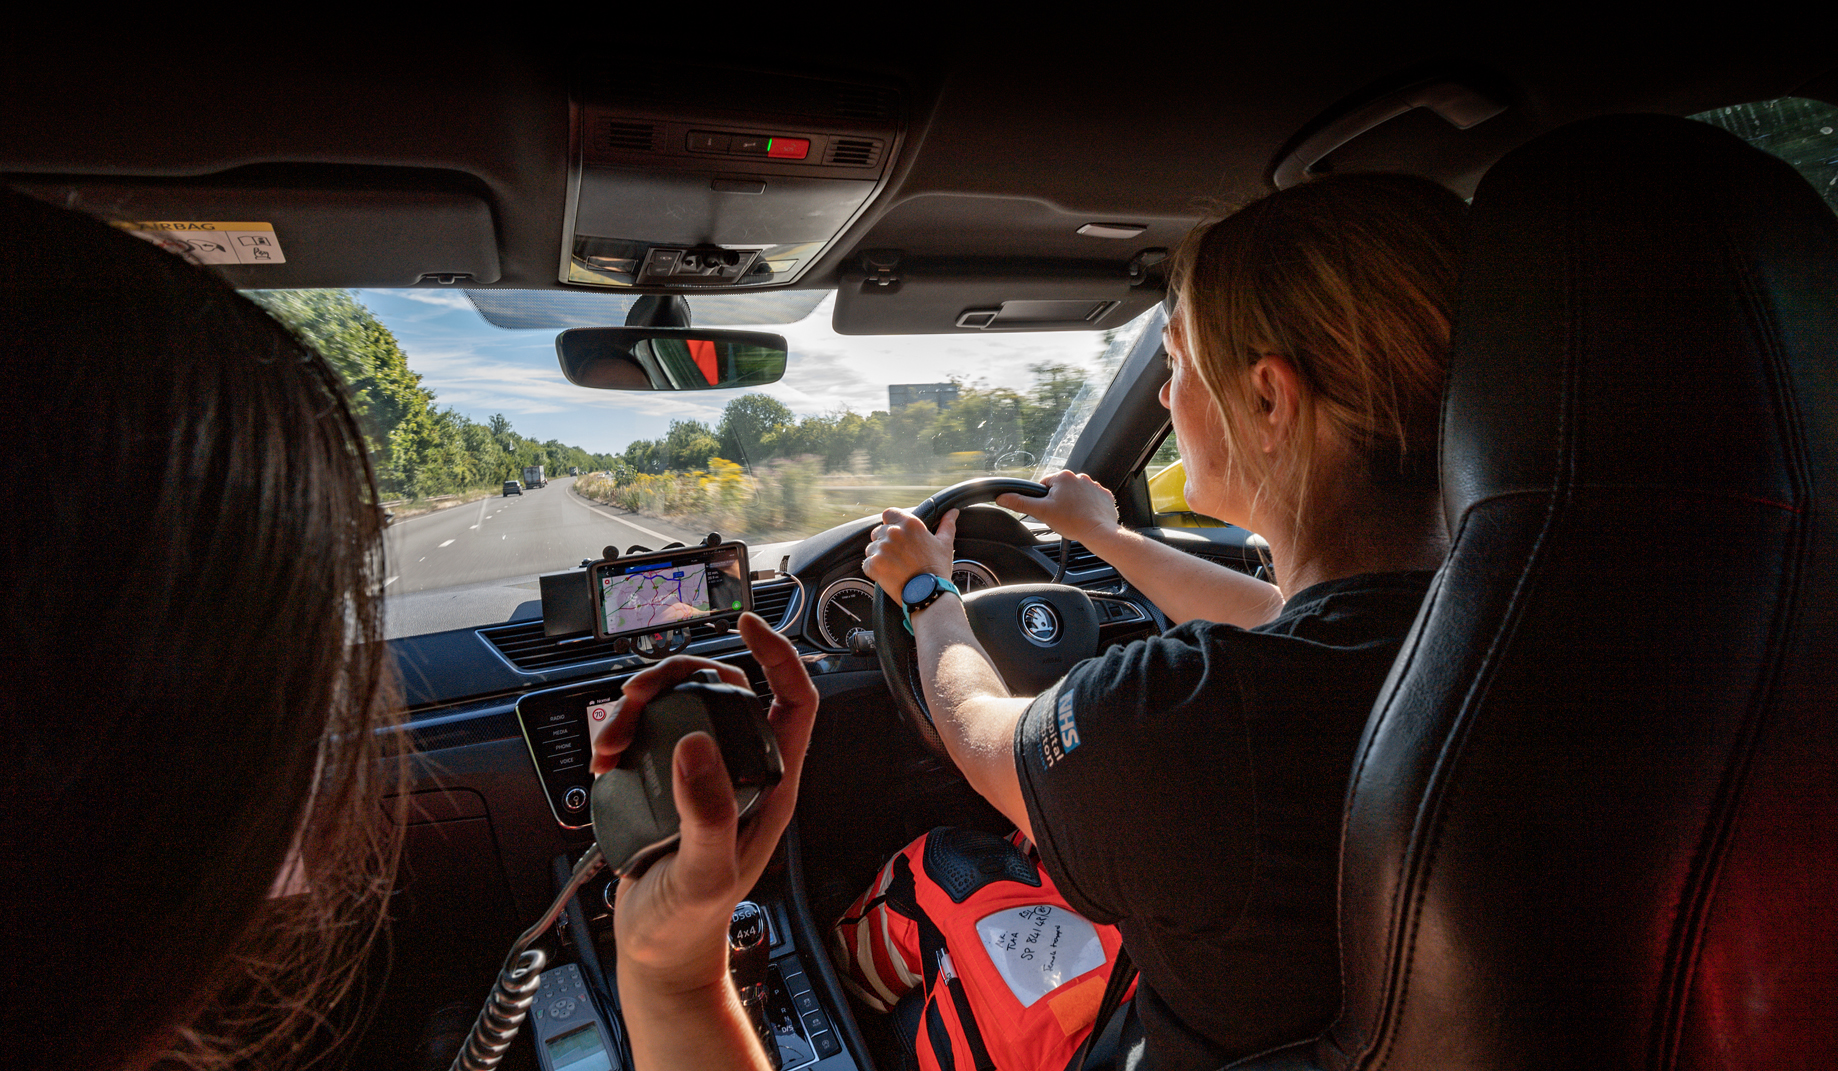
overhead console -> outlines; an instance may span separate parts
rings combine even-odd
[[[695,288],[780,285],[797,281],[883,189],[904,137],[906,104],[901,91],[890,85],[811,78],[694,64],[638,69],[576,88],[571,104],[572,144],[560,281],[586,286]]]

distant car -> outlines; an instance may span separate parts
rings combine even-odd
[[[523,489],[519,482],[515,480],[509,480],[504,483],[503,492],[503,496],[520,495],[523,493]]]

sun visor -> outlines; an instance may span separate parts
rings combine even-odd
[[[211,184],[106,182],[80,180],[16,182],[16,189],[54,203],[86,211],[214,270],[239,290],[326,287],[410,287],[433,282],[471,284],[497,282],[500,272],[493,213],[484,199],[468,192],[394,185],[376,188],[256,188]]]
[[[1152,281],[1140,284],[1115,265],[1026,264],[1017,262],[965,263],[904,262],[891,272],[844,271],[837,293],[833,319],[834,330],[843,335],[913,334],[1012,331],[1101,330],[1123,326],[1160,301],[1164,291]]]

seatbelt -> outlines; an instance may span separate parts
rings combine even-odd
[[[1067,1071],[1084,1071],[1092,1050],[1097,1044],[1122,1002],[1123,996],[1137,973],[1126,948],[1120,945],[1090,1033],[1068,1065]]]

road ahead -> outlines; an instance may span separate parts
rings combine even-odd
[[[622,515],[622,511],[585,500],[572,492],[573,478],[560,478],[520,496],[486,498],[474,503],[400,521],[386,531],[389,576],[384,590],[391,596],[483,582],[508,577],[547,573],[578,567],[584,558],[596,558],[606,545],[660,547],[673,540],[694,544],[708,533],[690,532],[653,518]]]

